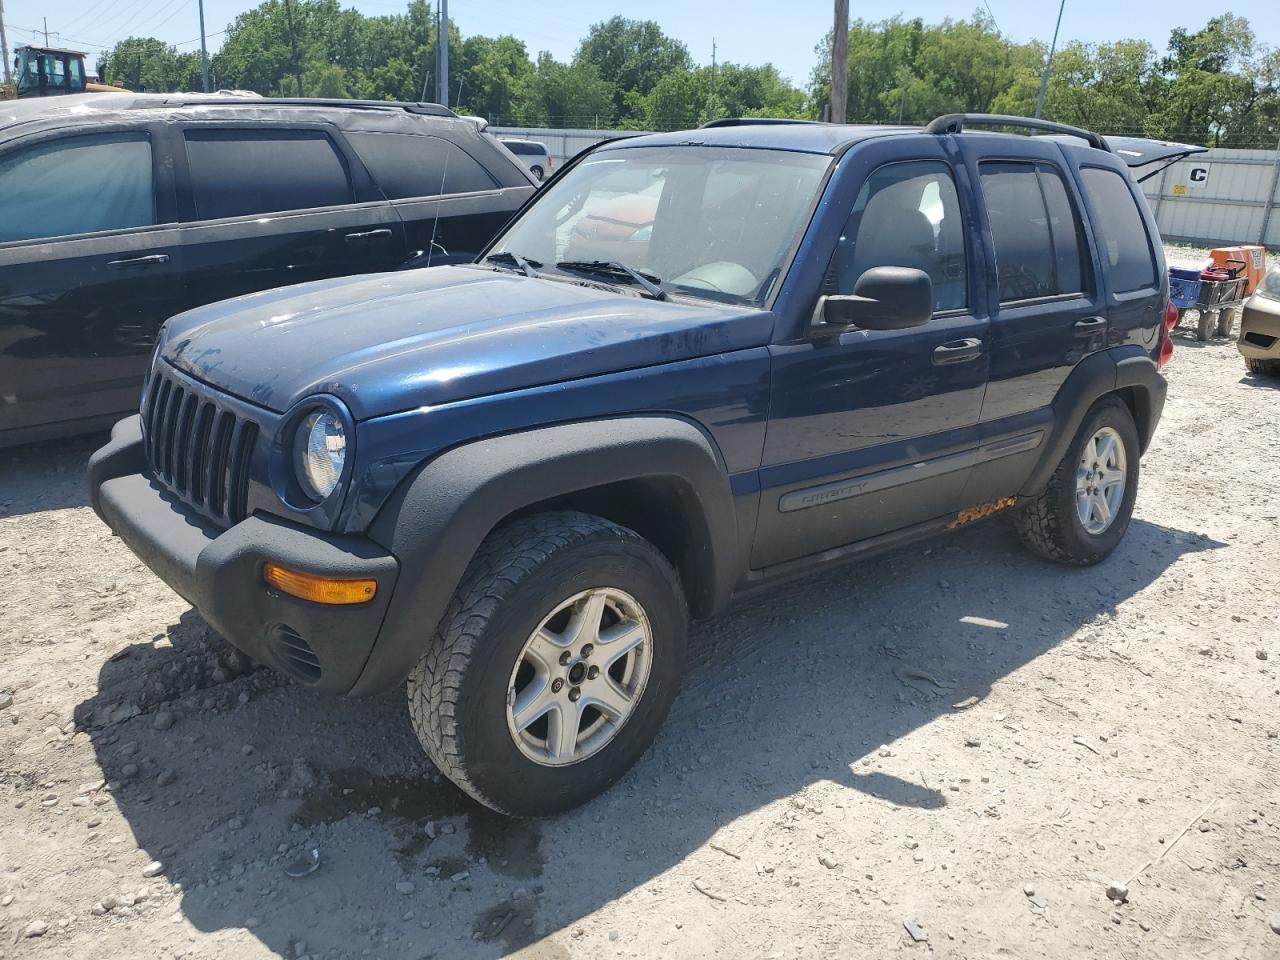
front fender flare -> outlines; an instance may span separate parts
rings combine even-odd
[[[559,425],[491,438],[455,447],[425,464],[400,484],[375,518],[368,534],[400,560],[401,576],[379,638],[351,695],[359,696],[388,688],[405,679],[425,648],[479,544],[505,519],[535,504],[623,480],[658,479],[674,484],[698,551],[694,559],[699,574],[688,595],[694,613],[708,613],[724,606],[731,594],[738,562],[736,522],[727,471],[713,442],[693,423],[670,416],[639,416]]]

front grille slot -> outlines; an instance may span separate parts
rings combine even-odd
[[[1252,345],[1265,349],[1270,349],[1276,342],[1278,338],[1251,331],[1244,335],[1244,340]]]
[[[238,522],[246,516],[249,466],[259,429],[254,421],[239,417],[197,387],[185,385],[157,371],[143,413],[146,436],[145,452],[153,477],[174,493],[213,519],[231,524]]]

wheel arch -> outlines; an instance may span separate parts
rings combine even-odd
[[[1138,347],[1102,351],[1092,354],[1077,364],[1060,389],[1053,402],[1054,424],[1039,460],[1020,492],[1020,496],[1034,496],[1044,489],[1090,409],[1102,398],[1113,395],[1126,404],[1134,418],[1140,441],[1140,454],[1146,451],[1162,412],[1167,390],[1166,382],[1151,358]]]
[[[723,606],[730,597],[738,563],[736,522],[727,472],[715,443],[696,425],[676,416],[638,416],[558,425],[478,441],[453,448],[423,465],[401,483],[375,518],[369,534],[400,560],[400,588],[394,597],[377,644],[351,694],[357,696],[388,688],[404,680],[421,653],[477,548],[491,532],[514,519],[542,510],[572,509],[593,513],[636,531],[663,552],[679,572],[694,617],[706,617]]]

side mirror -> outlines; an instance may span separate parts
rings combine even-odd
[[[931,278],[922,270],[904,267],[882,266],[868,269],[857,279],[853,295],[827,296],[821,300],[821,324],[833,327],[855,326],[866,330],[897,330],[923,325],[932,318],[934,303]]]

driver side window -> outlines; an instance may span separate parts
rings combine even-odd
[[[935,312],[962,309],[967,305],[967,287],[965,237],[956,188],[948,165],[938,161],[910,161],[885,165],[874,171],[863,185],[834,252],[822,285],[824,295],[851,295],[858,278],[869,269],[880,266],[910,267],[922,270],[932,279]]]

